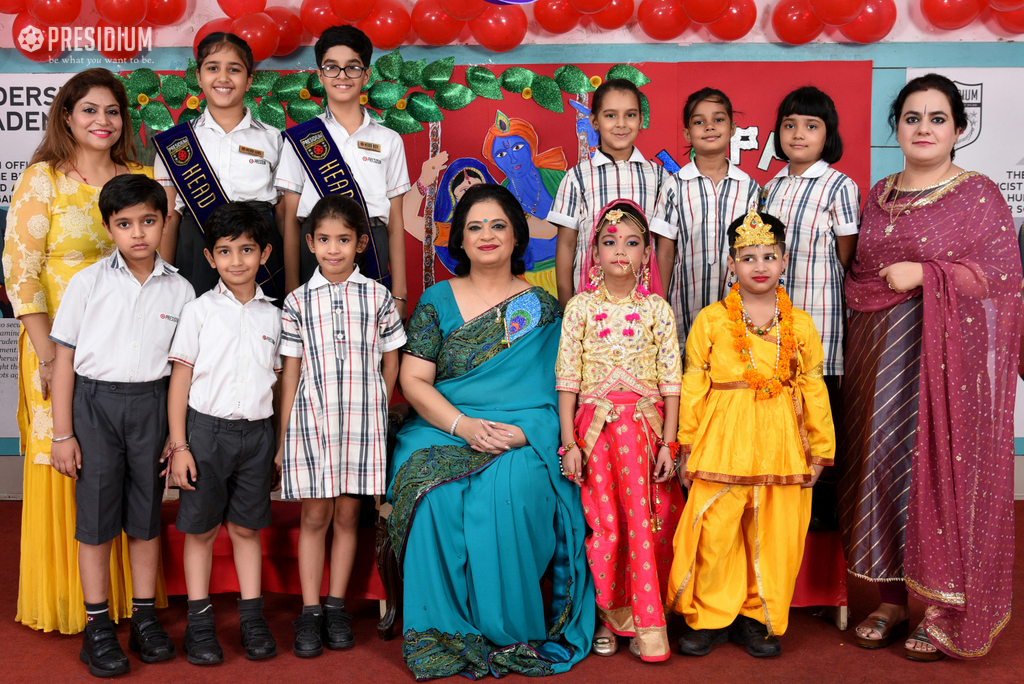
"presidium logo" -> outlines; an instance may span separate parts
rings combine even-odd
[[[191,160],[192,152],[190,142],[188,138],[181,138],[171,143],[166,149],[168,155],[177,166],[184,166]]]
[[[310,135],[300,140],[300,143],[311,158],[318,161],[325,159],[330,150],[330,146],[322,132],[315,132]]]
[[[44,47],[51,49],[59,45],[61,51],[126,51],[152,49],[152,27],[50,27],[45,35],[40,29],[34,26],[22,28],[17,37],[20,46],[27,52],[35,52]]]

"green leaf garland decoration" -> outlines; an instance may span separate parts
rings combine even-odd
[[[535,73],[523,67],[513,66],[505,70],[498,78],[498,82],[503,90],[514,93],[521,94],[526,87],[530,87]]]
[[[561,114],[564,110],[562,99],[562,92],[555,80],[546,76],[535,74],[531,84],[532,98],[541,106],[551,111]]]
[[[371,76],[366,83],[362,88],[360,92],[364,94],[366,92],[374,85],[381,80],[373,77],[373,72],[371,72]]]
[[[611,67],[606,74],[606,80],[621,78],[630,81],[638,88],[650,83],[650,79],[633,66],[625,64],[619,64]]]
[[[256,115],[259,120],[280,130],[284,130],[286,126],[286,117],[284,108],[280,103],[270,98],[265,98],[261,102],[256,111]]]
[[[131,73],[128,79],[127,93],[129,102],[132,106],[139,104],[138,97],[140,94],[144,94],[150,99],[154,99],[158,97],[160,93],[160,83],[157,74],[152,70],[148,68],[140,68]]]
[[[447,83],[439,87],[434,93],[434,101],[438,107],[447,110],[458,110],[463,108],[473,101],[476,97],[474,91],[463,85],[456,83]]]
[[[250,92],[246,92],[243,98],[243,106],[248,107],[251,112],[255,112],[258,105],[257,101],[253,97]]]
[[[565,65],[555,70],[554,79],[562,91],[576,95],[591,92],[595,90],[594,86],[590,82],[589,77],[580,69],[573,65]]]
[[[316,70],[310,73],[307,81],[306,88],[312,97],[318,98],[322,98],[326,96],[326,91],[319,79]]]
[[[165,104],[159,101],[152,101],[141,107],[141,118],[149,131],[156,132],[161,132],[173,127],[174,121]]]
[[[264,96],[272,90],[275,84],[280,79],[280,73],[273,71],[262,70],[253,72],[253,77],[249,92],[253,97],[260,98]]]
[[[646,129],[649,128],[650,122],[650,108],[648,99],[645,94],[641,92],[640,97],[641,112],[643,116],[643,120],[642,129]]]
[[[130,118],[132,122],[134,134],[137,135],[141,127],[142,122],[142,118],[141,114],[139,110],[135,108],[131,108],[129,111]]]
[[[405,110],[400,110],[395,107],[389,107],[383,111],[383,124],[400,134],[407,134],[419,132],[423,130],[423,126],[417,121]]]
[[[395,50],[379,58],[372,66],[372,70],[374,77],[381,80],[392,81],[398,80],[402,73],[403,59],[400,54],[399,50]]]
[[[128,78],[119,74],[114,74],[115,78],[120,81],[127,91],[128,83]]]
[[[320,106],[314,100],[304,100],[297,98],[293,101],[289,101],[287,107],[288,116],[296,123],[303,123],[319,115],[323,111]]]
[[[308,72],[296,72],[281,76],[274,86],[274,95],[279,102],[290,102],[294,100],[299,100],[299,93],[306,85],[308,78]]]
[[[170,109],[177,109],[182,107],[188,95],[186,83],[182,77],[171,74],[160,76],[161,89],[162,99]]]
[[[200,113],[204,113],[207,107],[207,99],[203,98],[199,100],[198,110]]]
[[[455,61],[453,57],[447,57],[433,62],[424,67],[422,74],[423,90],[435,90],[442,85],[449,82],[453,74]]]
[[[379,123],[383,123],[383,117],[375,110],[367,108],[366,110],[370,116],[373,120]]]
[[[407,88],[397,83],[385,81],[380,81],[373,86],[367,94],[370,106],[376,109],[382,110],[395,105],[407,93]]]
[[[403,63],[401,75],[398,82],[408,88],[415,87],[423,87],[422,73],[427,64],[427,59],[422,59],[415,61],[407,61]]]
[[[469,87],[475,95],[488,99],[497,100],[502,100],[502,96],[501,89],[495,76],[489,69],[479,66],[471,66],[466,68],[466,81]]]
[[[189,58],[184,77],[189,94],[195,96],[199,96],[201,93],[201,89],[198,83],[197,70],[198,69],[197,64],[192,58]]]
[[[185,107],[179,115],[177,122],[179,125],[198,118],[202,114],[197,110],[190,109]]]
[[[420,122],[435,122],[442,121],[444,117],[438,106],[427,94],[418,91],[410,94],[407,99],[406,111],[415,119]]]

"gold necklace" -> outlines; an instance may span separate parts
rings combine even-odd
[[[900,205],[898,196],[893,196],[888,209],[888,224],[884,231],[886,237],[890,236],[895,228],[895,222],[901,213],[909,215],[912,209],[928,205],[937,200],[956,185],[958,180],[966,176],[969,172],[963,171],[950,178],[935,184],[921,188],[907,189],[901,189],[899,186],[904,172],[899,173],[894,180],[889,180],[880,198],[880,205],[885,211],[884,202],[891,194],[908,193],[918,193],[915,197]],[[930,190],[929,194],[922,196],[921,193]]]
[[[475,287],[471,275],[467,275],[467,279],[469,280],[471,287],[480,300],[489,308],[495,308],[495,323],[501,322],[501,314],[499,305],[490,305],[482,296]],[[510,293],[515,281],[515,277],[512,275],[509,286],[504,296],[501,301],[505,301]]]

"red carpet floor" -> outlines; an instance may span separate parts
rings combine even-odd
[[[874,684],[917,682],[1024,682],[1024,627],[1021,619],[1012,619],[988,657],[972,662],[946,660],[935,663],[914,663],[903,658],[902,640],[885,650],[867,651],[851,643],[852,631],[841,632],[808,609],[795,609],[788,633],[782,638],[783,656],[766,661],[752,659],[738,646],[727,643],[702,659],[677,656],[662,664],[643,664],[630,655],[624,644],[614,658],[589,657],[555,682],[582,682],[671,682],[680,684],[732,682],[758,684],[765,682],[844,682]],[[343,652],[326,651],[322,657],[303,661],[290,654],[291,622],[300,605],[299,597],[271,593],[266,596],[266,614],[279,644],[280,655],[268,661],[248,662],[239,643],[234,596],[223,595],[214,597],[220,639],[227,659],[223,665],[205,668],[189,665],[182,654],[169,663],[146,665],[130,652],[132,672],[116,680],[138,682],[271,682],[314,681],[376,683],[414,681],[401,658],[401,641],[381,642],[376,636],[377,603],[365,601],[353,606],[356,648]],[[81,637],[38,633],[15,622],[21,502],[0,502],[0,547],[6,550],[0,569],[0,682],[44,682],[96,681],[78,659]],[[852,625],[864,618],[878,600],[869,585],[853,580],[849,588]],[[170,608],[159,614],[179,649],[185,629],[185,597],[172,597]],[[1018,552],[1014,570],[1015,595],[1024,595],[1024,553]],[[1024,502],[1016,503],[1017,549],[1024,549]],[[123,647],[127,647],[127,623],[118,628]],[[913,605],[913,623],[920,619],[924,607]],[[526,678],[511,676],[509,682],[526,682]]]

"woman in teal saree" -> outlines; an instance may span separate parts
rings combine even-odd
[[[493,184],[469,188],[453,216],[449,250],[458,259],[457,278],[435,285],[424,292],[410,320],[401,374],[402,391],[418,414],[400,432],[392,466],[389,529],[404,574],[404,656],[417,681],[460,674],[476,679],[487,674],[547,675],[566,671],[586,655],[591,643],[594,621],[593,583],[587,570],[584,543],[586,529],[577,488],[561,476],[554,364],[560,332],[560,308],[552,296],[513,275],[522,272],[528,229],[524,214],[509,191]],[[550,593],[541,589],[544,577],[550,580]]]

